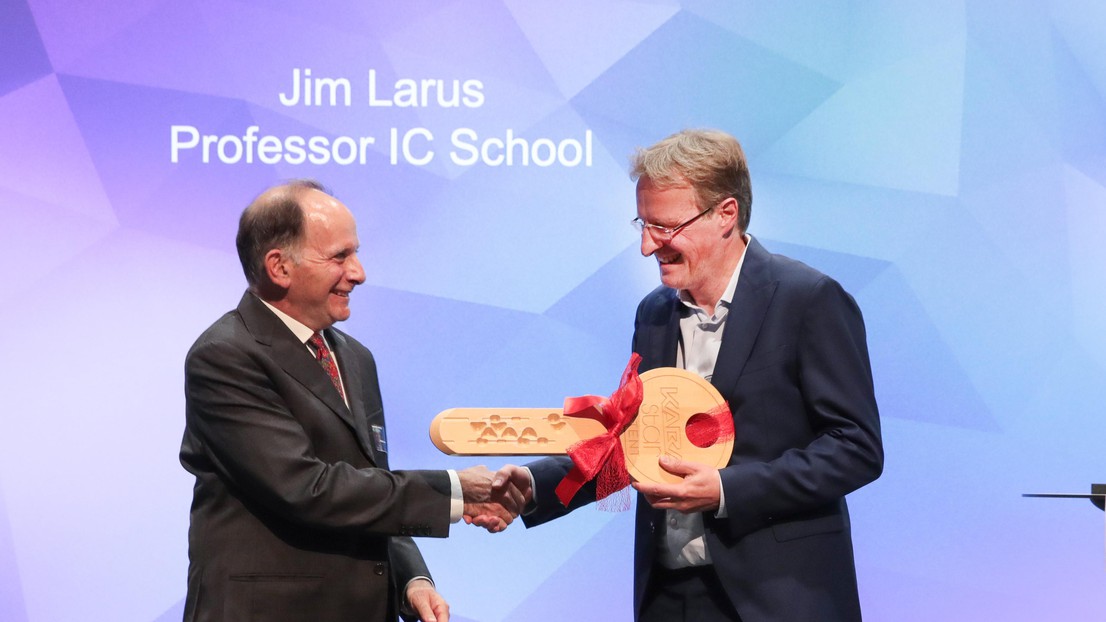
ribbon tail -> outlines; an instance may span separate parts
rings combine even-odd
[[[612,449],[609,456],[604,463],[597,479],[596,500],[601,500],[625,488],[630,485],[630,477],[625,465],[625,459],[621,444],[616,444]]]
[[[567,508],[572,500],[578,492],[589,479],[579,468],[574,466],[566,476],[561,481],[557,486],[555,490],[556,495],[563,505]]]

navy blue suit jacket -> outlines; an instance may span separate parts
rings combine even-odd
[[[734,418],[735,444],[730,462],[721,472],[727,517],[704,514],[706,541],[716,573],[744,622],[793,621],[853,621],[861,619],[845,495],[877,478],[882,471],[883,451],[863,320],[855,300],[834,280],[802,263],[768,252],[751,238],[728,317],[712,382],[728,402]],[[674,290],[661,286],[639,303],[632,349],[642,356],[641,371],[676,365],[681,305]],[[593,489],[586,489],[565,509],[552,493],[557,483],[571,465],[567,459],[552,458],[529,465],[537,483],[536,511],[523,518],[528,526],[546,522],[595,499]],[[634,604],[635,618],[640,611],[655,560],[664,512],[652,509],[639,494],[637,506]]]

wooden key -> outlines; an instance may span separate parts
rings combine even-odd
[[[727,464],[732,452],[733,438],[726,438],[706,447],[698,447],[687,438],[686,427],[689,419],[725,404],[723,398],[711,384],[694,373],[676,368],[658,368],[642,373],[643,397],[637,416],[620,437],[630,475],[637,481],[676,482],[681,478],[659,468],[658,459],[662,454],[720,468]],[[454,408],[440,412],[431,423],[430,437],[443,453],[459,455],[562,455],[576,442],[604,434],[606,430],[602,423],[593,419],[565,416],[560,408]]]

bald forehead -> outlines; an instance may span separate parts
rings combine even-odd
[[[289,183],[272,187],[257,196],[247,209],[251,211],[264,211],[293,203],[303,208],[307,208],[307,203],[320,204],[328,200],[338,202],[333,197],[322,191],[310,186],[294,183]]]
[[[348,208],[334,197],[324,192],[311,188],[297,188],[295,196],[305,215],[309,220],[322,216],[332,215],[336,212],[349,213]]]

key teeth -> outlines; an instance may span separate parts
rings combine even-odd
[[[435,446],[444,453],[452,455],[513,455],[562,454],[579,433],[580,422],[565,417],[556,409],[515,409],[474,409],[458,408],[441,411],[431,424],[431,436]],[[601,433],[597,430],[590,435]]]

